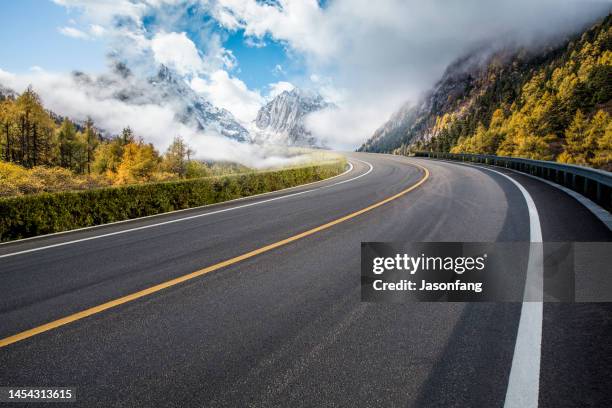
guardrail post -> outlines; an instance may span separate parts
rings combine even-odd
[[[589,194],[588,187],[589,182],[588,178],[585,177],[584,179],[583,188],[584,195],[588,197],[588,192]]]
[[[596,198],[597,202],[601,202],[602,200],[602,188],[601,183],[597,182],[596,185]]]

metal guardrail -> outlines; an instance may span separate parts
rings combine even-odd
[[[486,164],[495,166],[504,167],[545,179],[574,190],[593,201],[608,211],[612,213],[612,173],[605,171],[581,166],[545,161],[490,155],[441,153],[435,152],[416,152],[415,157],[426,157],[451,160]]]

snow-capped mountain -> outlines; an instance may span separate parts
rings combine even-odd
[[[110,73],[96,77],[92,77],[84,73],[78,72],[73,73],[74,80],[81,88],[91,92],[95,92],[97,98],[107,100],[116,99],[131,105],[157,105],[170,107],[175,116],[176,121],[192,127],[201,131],[207,130],[216,132],[226,137],[242,142],[248,142],[250,138],[249,132],[241,125],[229,111],[215,106],[196,93],[184,79],[180,77],[167,67],[162,64],[156,74],[148,78],[133,74],[129,68],[121,63],[116,63]]]
[[[162,100],[170,100],[179,105],[177,110],[178,120],[183,123],[193,124],[200,130],[214,130],[224,136],[243,142],[250,140],[249,132],[236,120],[232,113],[225,109],[216,107],[193,91],[185,81],[175,76],[170,69],[162,65],[159,70],[156,76],[148,80],[161,94]]]
[[[308,114],[332,106],[320,95],[296,88],[290,91],[284,91],[269,102],[260,109],[255,121],[254,141],[258,143],[267,143],[298,146],[317,146],[321,144],[306,128],[304,124],[304,117]]]

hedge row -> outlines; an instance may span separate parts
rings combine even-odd
[[[274,171],[179,181],[105,188],[83,191],[48,193],[0,199],[0,241],[5,241],[97,225],[225,201],[233,199],[281,189],[324,179],[341,173],[345,167],[344,160],[333,163]]]

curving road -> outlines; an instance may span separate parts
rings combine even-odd
[[[392,156],[350,153],[351,171],[331,180],[238,201],[68,233],[0,245],[0,381],[0,386],[76,386],[78,400],[69,406],[194,406],[203,407],[226,406],[432,406],[503,406],[507,394],[521,312],[521,303],[470,303],[373,304],[360,302],[360,245],[361,241],[530,241],[530,218],[524,195],[511,179],[488,169],[440,161]],[[539,407],[612,406],[612,307],[608,304],[543,304],[540,371],[531,374],[539,386]],[[522,175],[506,172],[533,197],[544,241],[612,241],[612,232],[576,200],[553,187]]]

